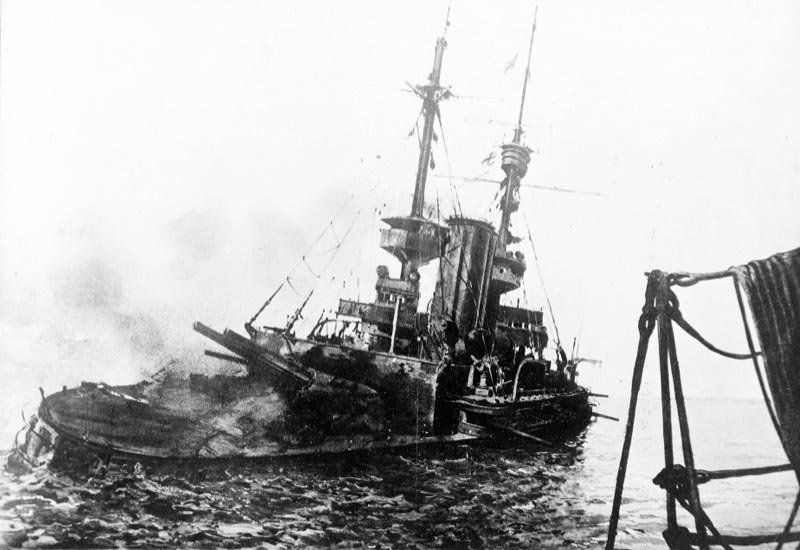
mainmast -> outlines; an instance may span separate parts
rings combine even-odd
[[[498,247],[500,251],[505,251],[509,238],[509,227],[511,214],[518,209],[519,205],[518,193],[521,180],[526,174],[530,157],[530,150],[520,142],[523,134],[522,123],[528,82],[530,78],[530,65],[538,11],[538,6],[535,11],[530,40],[528,56],[519,110],[518,122],[512,142],[502,145],[502,168],[506,172],[505,193],[500,206],[501,210],[501,222],[498,230],[499,238]]]

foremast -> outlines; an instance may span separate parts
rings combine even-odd
[[[401,263],[400,280],[407,281],[418,277],[417,268],[438,257],[438,244],[442,238],[443,227],[425,218],[425,191],[429,169],[432,163],[432,145],[434,137],[434,125],[438,115],[439,103],[446,95],[448,90],[440,85],[443,56],[447,43],[444,35],[436,41],[433,67],[427,84],[412,86],[412,91],[422,99],[423,128],[420,136],[419,155],[410,215],[391,217],[382,220],[390,227],[381,231],[381,247],[396,257]]]
[[[443,55],[446,47],[446,40],[444,36],[437,39],[432,72],[429,77],[429,84],[422,86],[415,86],[414,91],[423,98],[423,108],[424,124],[420,144],[420,148],[411,213],[411,217],[421,218],[423,214],[426,182],[431,159],[431,149],[434,132],[434,125],[438,109],[438,103],[444,90],[440,85]]]
[[[371,304],[340,299],[339,314],[359,317],[364,323],[369,336],[371,349],[403,354],[419,354],[421,344],[418,335],[427,323],[427,315],[417,313],[420,295],[419,286],[420,277],[418,268],[440,257],[441,244],[447,239],[447,227],[425,217],[425,191],[429,169],[432,163],[432,146],[440,101],[449,96],[449,89],[441,86],[443,58],[447,43],[444,34],[436,42],[433,65],[427,84],[411,86],[412,91],[422,99],[423,128],[420,134],[420,148],[410,215],[389,217],[382,220],[389,227],[381,229],[380,246],[399,260],[401,265],[399,277],[391,277],[389,267],[381,265],[377,267],[376,298]]]

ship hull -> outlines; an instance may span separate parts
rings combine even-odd
[[[365,385],[376,390],[385,405],[392,432],[432,435],[434,431],[435,414],[437,395],[437,380],[441,369],[437,363],[413,357],[357,349],[349,346],[317,342],[294,338],[291,342],[291,356],[305,367],[327,375]]]
[[[537,399],[520,399],[515,403],[471,398],[441,399],[435,414],[447,420],[445,432],[397,433],[378,421],[369,430],[367,419],[356,416],[348,428],[340,428],[338,433],[313,433],[305,436],[286,420],[287,403],[268,387],[247,377],[202,378],[185,384],[176,381],[116,387],[88,383],[47,396],[40,405],[38,415],[29,422],[23,441],[17,444],[6,465],[15,470],[23,470],[53,461],[57,465],[101,471],[113,463],[126,462],[148,464],[192,464],[236,460],[250,460],[331,453],[369,451],[407,446],[472,442],[480,439],[513,438],[516,428],[523,434],[556,434],[582,428],[590,420],[589,394],[583,389],[539,395]],[[348,386],[349,399],[363,399],[371,393],[362,387]],[[253,418],[253,410],[263,411],[259,418]],[[500,426],[514,426],[511,431]],[[361,413],[369,414],[368,406]]]

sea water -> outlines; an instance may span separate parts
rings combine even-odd
[[[14,547],[104,547],[291,548],[596,548],[604,545],[624,429],[625,400],[598,400],[598,411],[622,417],[619,423],[599,418],[582,433],[551,449],[523,444],[455,446],[296,459],[156,470],[128,467],[97,477],[64,473],[43,468],[26,475],[0,474],[0,530],[5,544]],[[697,468],[710,470],[781,464],[787,462],[761,400],[690,399],[687,404]],[[639,405],[616,548],[666,548],[660,535],[666,525],[664,493],[651,480],[664,465],[659,400],[643,397]],[[793,472],[710,482],[699,486],[703,507],[722,533],[751,534],[782,530],[798,489]],[[693,528],[691,517],[679,511],[680,523]]]

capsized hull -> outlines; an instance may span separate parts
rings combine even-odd
[[[395,416],[377,391],[362,384],[331,377],[320,372],[311,386],[289,398],[274,389],[271,383],[256,376],[192,376],[188,379],[171,378],[128,386],[111,387],[103,384],[83,383],[80,387],[62,390],[43,399],[36,419],[29,424],[24,441],[18,446],[10,462],[22,468],[38,464],[50,452],[77,457],[144,461],[155,460],[180,461],[270,457],[363,450],[425,443],[467,441],[475,437],[455,432],[435,435],[428,430],[418,432],[393,429]]]
[[[297,339],[292,342],[292,354],[302,365],[317,372],[367,386],[375,390],[383,401],[387,415],[387,421],[392,432],[408,434],[432,435],[434,431],[435,413],[437,397],[437,382],[440,367],[436,363],[417,358],[358,349],[348,346]]]
[[[267,384],[249,377],[214,377],[194,376],[187,380],[171,380],[116,387],[88,383],[47,396],[40,405],[38,416],[30,422],[24,441],[17,446],[7,464],[14,469],[23,469],[49,461],[54,456],[59,462],[101,465],[114,461],[131,462],[187,462],[262,458],[371,450],[434,443],[460,443],[494,437],[513,437],[513,432],[498,430],[492,426],[518,426],[527,433],[552,433],[566,427],[574,429],[586,426],[591,409],[586,390],[550,394],[514,403],[497,399],[483,400],[473,398],[442,400],[436,413],[452,420],[446,433],[398,433],[386,428],[385,413],[375,406],[381,401],[369,387],[328,379],[327,385],[346,384],[335,394],[348,402],[346,414],[335,414],[330,410],[319,411],[326,420],[325,425],[311,426],[307,415],[300,415]],[[310,399],[311,406],[318,406],[325,397]],[[476,424],[485,429],[471,429]],[[328,396],[328,405],[335,402]]]

